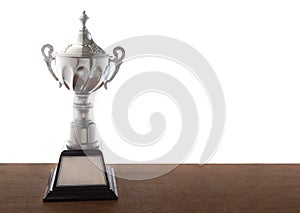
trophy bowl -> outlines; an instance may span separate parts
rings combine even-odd
[[[56,80],[60,82],[60,86],[64,84],[67,89],[72,90],[76,93],[88,94],[97,91],[103,84],[107,89],[107,83],[113,80],[118,71],[123,59],[125,55],[125,51],[122,47],[118,47],[114,48],[113,52],[115,56],[113,57],[106,53],[99,47],[98,47],[101,51],[94,52],[96,51],[91,48],[91,46],[96,44],[91,43],[87,45],[79,44],[75,44],[69,45],[63,52],[58,54],[52,55],[53,51],[53,47],[49,44],[44,45],[42,48],[42,52],[44,56],[46,62],[50,71]],[[55,61],[55,67],[59,74],[57,78],[51,66],[52,61]],[[110,71],[110,65],[112,62],[115,63],[115,70],[112,74]],[[84,37],[89,35],[87,31],[83,34],[83,38]],[[118,56],[119,52],[122,54],[120,58]],[[48,55],[45,53],[48,48]],[[93,42],[92,40],[89,41]]]
[[[72,90],[76,93],[89,94],[96,91],[103,85],[107,90],[107,83],[113,80],[113,79],[119,70],[121,63],[125,56],[125,50],[121,47],[115,47],[113,51],[114,57],[108,54],[94,42],[91,35],[85,26],[88,19],[87,15],[84,12],[80,19],[82,22],[82,27],[77,36],[75,43],[67,46],[61,53],[53,54],[54,48],[49,44],[44,45],[41,50],[49,70],[55,79],[55,80],[59,81],[61,87],[64,84],[67,89]],[[52,68],[52,61],[54,61],[56,69],[59,75],[57,78]],[[115,63],[115,69],[111,74],[110,69],[110,63]]]

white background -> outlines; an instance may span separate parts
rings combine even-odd
[[[52,43],[56,51],[61,50],[66,44],[71,43],[79,27],[78,17],[84,9],[90,18],[88,27],[98,45],[104,47],[120,40],[139,35],[160,35],[172,37],[184,41],[198,50],[213,67],[223,87],[226,103],[226,128],[219,148],[209,163],[300,163],[300,133],[300,5],[299,1],[239,1],[182,1],[166,0],[138,1],[54,1],[11,1],[1,1],[0,26],[1,94],[0,117],[0,162],[57,162],[59,154],[68,135],[68,125],[71,119],[72,95],[64,89],[60,89],[48,71],[40,53],[41,46],[46,43]],[[122,146],[122,140],[112,128],[110,110],[109,101],[125,79],[134,74],[151,69],[159,69],[157,64],[162,64],[164,71],[168,72],[169,67],[176,66],[166,62],[162,63],[154,59],[142,63],[138,61],[126,64],[122,68],[122,72],[110,86],[110,91],[99,91],[96,106],[96,120],[100,131],[106,128],[104,141],[112,140]],[[180,129],[178,113],[170,101],[164,97],[149,94],[136,101],[132,106],[135,113],[130,114],[131,125],[137,132],[148,132],[149,115],[151,106],[165,114],[169,128]],[[199,161],[202,148],[209,131],[210,115],[209,103],[200,85],[198,89],[199,116],[203,127],[194,150],[186,161],[195,163]],[[145,108],[141,107],[150,100],[155,100],[162,105],[151,105]],[[126,149],[118,149],[119,154],[126,156]],[[183,81],[192,82],[187,74]],[[155,151],[144,158],[155,157]],[[195,91],[193,83],[189,84],[191,91]],[[137,153],[130,153],[131,156],[142,157]],[[148,63],[147,68],[142,69],[144,63]],[[169,113],[175,113],[172,117]]]

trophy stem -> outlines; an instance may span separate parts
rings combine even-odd
[[[73,120],[70,127],[70,138],[67,142],[67,148],[70,150],[78,150],[95,149],[99,149],[99,141],[97,136],[97,132],[96,125],[94,122],[93,103],[94,99],[94,95],[92,94],[79,93],[75,93],[73,105]]]

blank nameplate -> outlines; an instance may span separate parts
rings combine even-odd
[[[107,185],[103,161],[102,163],[102,158],[96,155],[97,156],[62,156],[60,166],[57,183],[57,186],[76,186],[97,185]]]

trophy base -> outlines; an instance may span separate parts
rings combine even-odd
[[[43,202],[55,201],[68,201],[91,200],[117,200],[118,198],[114,169],[105,165],[102,153],[100,150],[64,150],[61,154],[58,165],[55,169],[52,169],[44,195]]]

